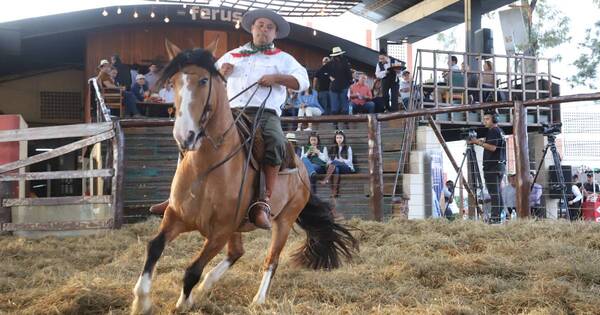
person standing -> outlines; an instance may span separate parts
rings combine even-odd
[[[581,207],[583,196],[578,185],[579,183],[579,178],[576,173],[572,178],[571,190],[569,196],[568,207],[571,221],[577,220],[581,218]]]
[[[329,94],[331,79],[330,81],[330,76],[325,66],[330,62],[330,58],[326,56],[322,60],[322,65],[316,73],[313,79],[313,87],[317,90],[318,96],[318,101],[324,110],[323,115],[328,115],[331,113],[330,98]]]
[[[502,129],[498,127],[497,122],[498,122],[496,113],[493,111],[486,111],[482,122],[487,129],[486,137],[483,139],[470,139],[469,143],[481,146],[484,150],[483,157],[483,169],[485,184],[491,199],[491,213],[489,223],[500,223],[500,217],[503,206],[501,195],[501,182],[504,175],[506,159],[505,154],[506,143]]]
[[[375,71],[376,78],[381,80],[381,84],[384,107],[385,110],[390,111],[397,111],[398,107],[399,83],[396,72],[392,68],[393,58],[388,57],[387,51],[382,49],[379,54],[379,59]]]
[[[117,69],[117,76],[114,80],[119,83],[119,85],[124,87],[128,90],[130,89],[132,82],[130,74],[130,69],[128,65],[123,64],[118,54],[114,54],[111,58],[111,62],[113,66]]]
[[[349,87],[352,82],[352,73],[348,62],[344,56],[345,52],[339,47],[333,47],[332,51],[330,55],[332,57],[329,63],[325,67],[329,75],[331,81],[330,86],[330,107],[331,109],[330,114],[334,115],[343,114],[349,114],[349,101],[347,95]]]

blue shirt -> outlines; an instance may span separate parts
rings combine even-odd
[[[299,104],[304,104],[308,107],[313,107],[318,108],[323,112],[325,111],[324,110],[318,101],[318,95],[317,91],[313,89],[312,91],[311,89],[311,94],[307,94],[303,92],[298,94],[298,95],[295,102],[295,107],[297,108],[301,105]]]
[[[148,84],[146,83],[142,86],[141,86],[136,82],[132,85],[132,89],[131,90],[134,95],[139,102],[145,101],[144,100],[144,92],[149,90]]]

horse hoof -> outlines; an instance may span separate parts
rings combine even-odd
[[[140,314],[147,315],[152,314],[152,304],[151,299],[147,296],[136,296],[134,300],[132,305],[131,314],[134,315]]]
[[[175,309],[179,312],[186,312],[191,309],[194,303],[193,300],[193,296],[190,292],[190,294],[186,300],[184,293],[182,291],[180,296],[176,304],[176,305]]]
[[[266,298],[257,294],[254,298],[252,302],[252,305],[257,305],[257,306],[265,304],[265,302]]]

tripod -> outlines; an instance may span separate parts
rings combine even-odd
[[[457,173],[457,176],[454,182],[456,186],[459,180],[461,176],[463,166],[467,161],[468,182],[476,196],[477,196],[479,193],[483,200],[483,183],[481,179],[481,175],[474,148],[474,144],[467,144],[467,148],[463,154],[463,158]],[[449,200],[453,200],[456,189],[456,187],[452,190]],[[447,202],[444,212],[447,212],[450,202]],[[475,211],[475,218],[478,219],[478,211]],[[475,200],[477,205],[478,200]]]
[[[562,168],[560,157],[557,151],[555,140],[556,140],[556,136],[551,134],[547,134],[548,142],[545,147],[542,157],[537,169],[536,174],[532,182],[531,189],[533,189],[543,162],[549,149],[551,151],[554,163],[556,175],[560,189],[561,193],[561,197],[559,203],[558,217],[560,218],[564,209],[565,217],[566,219],[570,220],[570,216],[567,205],[568,201],[566,195],[566,186],[563,173]]]

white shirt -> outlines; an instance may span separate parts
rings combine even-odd
[[[309,86],[309,81],[306,69],[297,62],[294,57],[282,51],[271,55],[267,55],[261,52],[253,54],[249,56],[237,57],[234,55],[245,49],[250,50],[249,43],[224,54],[217,62],[217,69],[220,69],[221,65],[225,63],[229,63],[233,65],[233,71],[227,78],[227,93],[230,98],[236,95],[240,92],[259,80],[263,75],[272,74],[279,74],[290,75],[296,78],[299,84],[299,91],[306,90]],[[287,94],[285,86],[279,85],[273,85],[271,94],[266,103],[265,108],[272,109],[280,116],[281,112],[280,106],[285,103]],[[269,91],[269,87],[260,87],[248,105],[250,107],[259,107],[267,97]],[[250,89],[229,103],[231,107],[241,107],[245,106],[256,88],[255,87]]]
[[[399,85],[401,99],[411,98],[410,97],[410,91],[411,83],[410,81],[406,81],[402,79],[401,78]],[[409,92],[402,92],[403,89],[405,89],[408,88],[409,90]]]
[[[376,78],[381,79],[382,79],[386,76],[388,68],[391,66],[390,60],[388,59],[389,60],[385,63],[384,64],[384,70],[381,70],[379,66],[379,61],[375,66],[375,74]]]
[[[164,102],[167,103],[174,103],[174,98],[175,94],[174,93],[174,89],[172,88],[168,90],[164,88],[163,88],[159,91],[159,95]]]
[[[573,201],[571,202],[575,203],[582,200],[583,198],[582,194],[580,190],[577,185],[572,185],[571,189],[574,196],[574,199],[570,201]]]

